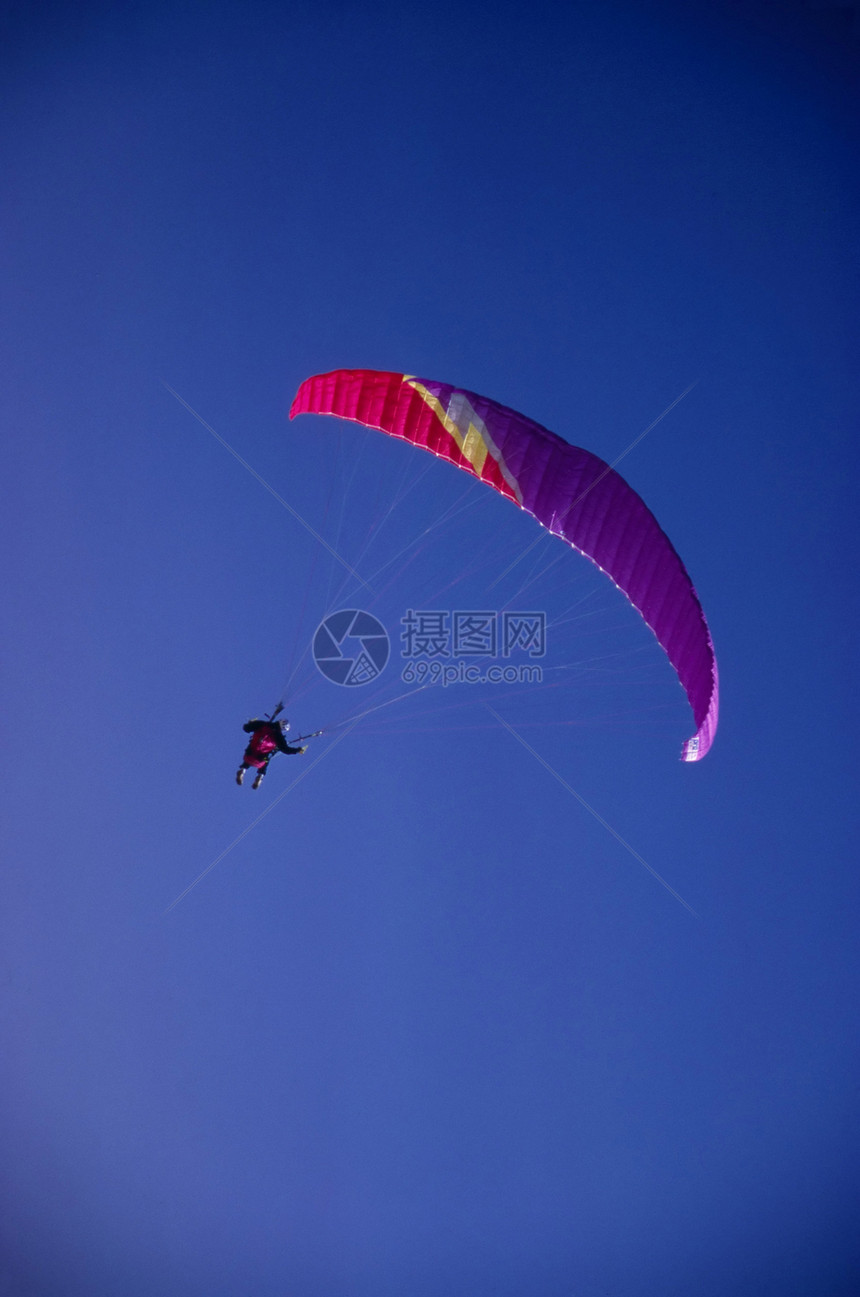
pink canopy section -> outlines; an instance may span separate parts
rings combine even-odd
[[[300,386],[289,415],[307,413],[335,415],[398,437],[435,453],[482,480],[535,517],[546,528],[593,562],[618,586],[652,630],[670,660],[687,695],[694,714],[696,733],[683,744],[682,761],[699,761],[710,749],[718,724],[718,671],[711,635],[692,582],[678,554],[644,502],[616,471],[594,454],[571,445],[532,420],[486,397],[445,384],[401,374],[367,370],[339,370],[309,378]]]

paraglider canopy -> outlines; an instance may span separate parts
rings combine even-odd
[[[586,450],[571,445],[532,420],[483,396],[445,384],[404,374],[366,370],[339,370],[309,378],[301,385],[290,410],[290,418],[302,413],[332,414],[406,440],[456,464],[534,516],[543,526],[591,560],[619,587],[653,631],[677,673],[693,710],[697,732],[683,744],[682,760],[700,761],[712,744],[718,724],[718,670],[710,632],[693,584],[677,552],[642,499],[610,465]]]

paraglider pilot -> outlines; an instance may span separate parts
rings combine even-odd
[[[293,747],[286,742],[285,734],[289,727],[288,721],[262,720],[254,718],[244,724],[243,730],[252,736],[243,756],[243,760],[236,774],[236,783],[242,785],[246,770],[252,766],[258,772],[252,786],[256,790],[263,780],[269,761],[277,750],[289,755],[303,754],[307,747]]]

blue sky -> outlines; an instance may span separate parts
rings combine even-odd
[[[603,1297],[849,1294],[858,1289],[857,1186],[856,435],[857,30],[854,10],[808,5],[45,5],[4,12],[2,149],[4,714],[0,1290],[11,1297],[308,1295],[312,1297]],[[487,393],[611,461],[694,381],[696,386],[625,459],[622,472],[653,509],[687,564],[708,615],[721,668],[722,722],[713,751],[699,766],[676,760],[691,719],[670,667],[621,595],[581,558],[542,547],[494,586],[535,535],[533,521],[452,469],[371,432],[285,413],[308,374],[351,365],[409,372]],[[450,688],[401,699],[398,619],[410,608],[499,608],[525,598],[550,620],[543,687]],[[310,635],[327,611],[367,606],[393,636],[388,674],[364,689],[338,690],[309,661]],[[292,732],[332,726],[302,761],[276,760],[260,793],[233,784],[245,719],[271,707],[289,678]],[[271,490],[363,573],[391,564],[366,599]],[[486,701],[632,849],[633,855],[485,709]],[[164,386],[166,382],[266,481],[268,492]],[[167,907],[240,837],[178,905]]]

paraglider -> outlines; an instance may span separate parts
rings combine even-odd
[[[473,475],[535,517],[546,528],[592,561],[617,585],[652,630],[674,668],[692,707],[697,732],[683,744],[682,760],[699,761],[711,747],[718,724],[718,670],[710,632],[692,582],[678,554],[645,503],[610,465],[586,450],[574,446],[528,418],[492,400],[452,386],[404,374],[366,370],[339,370],[309,378],[301,385],[290,409],[290,418],[303,413],[331,414],[373,428],[428,450]]]
[[[251,788],[259,789],[268,768],[268,764],[275,752],[279,751],[287,755],[297,755],[306,753],[306,746],[289,746],[285,736],[290,727],[287,720],[277,721],[276,717],[281,709],[280,705],[271,716],[264,719],[252,718],[243,725],[243,730],[252,736],[245,750],[242,762],[236,773],[236,783],[241,786],[247,769],[254,768],[258,771]]]

